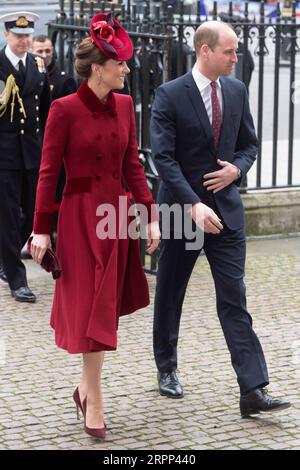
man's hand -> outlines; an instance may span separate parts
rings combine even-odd
[[[239,168],[229,162],[218,159],[217,162],[223,169],[204,175],[204,179],[206,180],[203,185],[208,191],[212,191],[215,193],[221,190],[230,184],[238,178],[239,174]]]
[[[200,202],[193,205],[189,212],[197,226],[203,231],[207,233],[218,234],[223,229],[223,225],[221,224],[221,220],[213,210],[210,207]]]

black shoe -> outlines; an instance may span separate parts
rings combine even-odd
[[[159,391],[160,395],[166,396],[170,398],[182,398],[183,396],[183,390],[180,384],[175,371],[169,371],[171,372],[162,373],[158,372],[158,379]]]
[[[240,400],[240,409],[242,417],[247,417],[251,415],[258,414],[261,412],[275,412],[283,410],[289,408],[291,405],[291,403],[287,401],[278,399],[274,399],[268,395],[267,390],[262,388],[258,388],[251,392],[246,395],[241,395]]]
[[[32,257],[28,250],[26,249],[28,248],[23,248],[21,251],[21,259],[32,259]]]
[[[36,297],[29,288],[30,287],[25,286],[23,287],[21,287],[15,290],[11,290],[11,294],[13,298],[14,297],[16,301],[23,302],[28,302],[33,303],[36,301]]]
[[[0,279],[5,282],[7,283],[8,281],[7,277],[4,271],[2,266],[0,264]]]

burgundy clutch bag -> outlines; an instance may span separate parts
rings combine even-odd
[[[42,268],[48,272],[51,272],[52,274],[53,279],[58,279],[61,275],[62,270],[60,261],[53,250],[48,248],[45,253],[41,263]],[[29,254],[31,251],[31,241],[33,237],[32,236],[28,238],[27,247]]]

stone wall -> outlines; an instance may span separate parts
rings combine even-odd
[[[293,233],[300,232],[300,190],[276,190],[272,191],[263,191],[251,192],[246,194],[242,194],[242,198],[245,209],[246,217],[246,230],[247,236],[253,236]]]

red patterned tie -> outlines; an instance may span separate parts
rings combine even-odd
[[[214,138],[215,148],[217,151],[219,144],[220,134],[222,122],[222,114],[219,99],[218,101],[217,90],[217,83],[214,81],[210,84],[212,88],[211,94],[212,112],[212,126]]]

